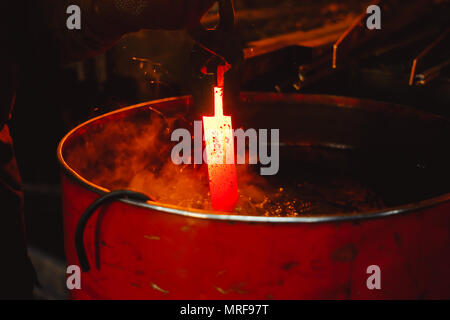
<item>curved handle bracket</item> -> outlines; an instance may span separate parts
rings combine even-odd
[[[85,228],[88,222],[91,217],[96,211],[100,206],[113,201],[121,199],[127,199],[139,201],[146,201],[151,200],[147,195],[140,193],[128,190],[116,190],[108,193],[100,197],[91,204],[85,211],[81,216],[78,222],[75,233],[75,245],[78,258],[81,268],[83,272],[87,272],[90,270],[90,266],[88,258],[86,252],[84,244],[84,234]]]

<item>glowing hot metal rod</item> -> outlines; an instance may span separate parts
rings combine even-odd
[[[211,201],[214,209],[220,211],[232,211],[236,206],[238,199],[238,193],[236,169],[236,165],[234,159],[234,145],[231,116],[225,116],[223,113],[223,87],[214,87],[214,107],[215,113],[213,117],[203,116],[203,124],[205,136],[206,150],[206,158],[208,165],[208,171]]]
[[[194,57],[198,57],[203,62],[206,56],[206,67],[203,63],[202,73],[206,73],[209,70],[215,70],[217,78],[217,85],[214,89],[214,116],[210,117],[204,116],[203,120],[206,148],[206,158],[208,165],[208,170],[211,202],[214,209],[220,211],[233,211],[238,201],[238,194],[236,170],[236,165],[234,159],[234,145],[231,116],[224,116],[223,111],[223,98],[224,74],[230,67],[230,63],[236,63],[243,59],[242,45],[235,33],[235,16],[233,0],[219,0],[219,10],[220,21],[216,29],[207,30],[200,24],[191,28],[190,33],[197,43]],[[221,62],[216,65],[217,59]]]

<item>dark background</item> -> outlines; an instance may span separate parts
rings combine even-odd
[[[30,59],[26,78],[21,81],[11,128],[25,193],[25,213],[28,243],[37,251],[60,262],[64,262],[64,254],[59,167],[56,157],[57,146],[62,137],[76,125],[93,117],[118,108],[153,99],[188,94],[191,74],[189,59],[193,43],[186,32],[142,31],[125,37],[109,51],[97,57],[66,66],[49,66]],[[332,74],[311,86],[299,90],[291,85],[297,75],[289,70],[280,69],[277,73],[270,73],[243,86],[242,90],[331,94],[360,97],[397,102],[445,115],[449,114],[450,77],[448,67],[440,79],[424,87],[409,87],[405,81],[412,58],[423,49],[423,45],[377,60],[370,59]],[[299,30],[308,31],[362,12],[368,2],[355,0],[342,1],[322,0],[318,1],[280,0],[236,0],[236,7],[241,16],[237,25],[246,42],[257,40]],[[312,62],[306,58],[305,61],[293,61],[289,68]],[[214,24],[214,7],[211,14],[206,17],[207,24]],[[418,28],[432,22],[425,20]],[[443,16],[448,18],[448,12],[440,12]],[[432,40],[424,39],[425,44]]]

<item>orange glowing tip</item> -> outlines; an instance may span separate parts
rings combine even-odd
[[[206,158],[208,165],[208,171],[211,201],[214,209],[220,211],[232,211],[236,206],[238,199],[238,194],[236,168],[234,157],[234,145],[231,116],[224,116],[223,111],[223,87],[214,87],[214,107],[215,113],[213,117],[204,116],[203,121],[206,149]]]

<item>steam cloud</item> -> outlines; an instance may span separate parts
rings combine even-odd
[[[196,209],[212,210],[209,194],[207,165],[175,165],[171,160],[171,149],[177,143],[169,141],[171,133],[175,128],[190,128],[190,124],[180,115],[170,118],[165,118],[152,110],[148,114],[141,113],[128,119],[120,119],[95,126],[91,124],[88,130],[78,137],[66,148],[64,156],[69,166],[86,179],[109,190],[126,189],[142,192],[161,203]],[[239,192],[239,200],[233,214],[272,216],[295,216],[321,213],[358,211],[354,208],[346,209],[327,205],[319,195],[316,201],[299,196],[303,193],[310,194],[317,193],[314,186],[304,183],[294,190],[272,184],[257,173],[257,169],[249,165],[237,165],[237,172]],[[368,209],[366,204],[361,200],[359,209]],[[342,194],[341,197],[345,198],[348,194]],[[328,193],[336,193],[334,189]]]

